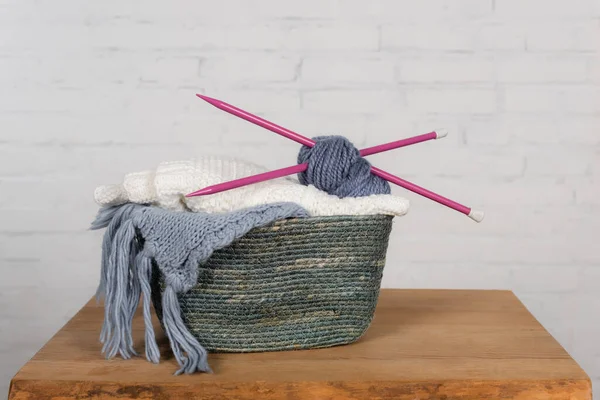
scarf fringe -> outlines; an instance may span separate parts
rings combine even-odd
[[[139,254],[136,259],[136,264],[139,282],[144,299],[143,306],[143,312],[145,328],[145,353],[147,360],[156,364],[160,362],[160,352],[158,347],[152,322],[151,307],[151,288],[150,283],[152,275],[152,266],[151,259],[141,254]]]
[[[101,209],[91,227],[92,231],[107,227],[103,240],[100,283],[96,295],[97,301],[104,297],[104,320],[99,340],[103,343],[102,351],[108,359],[115,357],[118,352],[124,360],[138,355],[133,345],[132,322],[142,294],[144,299],[142,306],[145,328],[145,355],[148,361],[155,363],[160,362],[160,354],[152,323],[151,300],[152,257],[146,253],[136,237],[136,230],[132,219],[134,212],[144,206],[130,204]],[[207,353],[205,349],[187,329],[181,317],[181,312],[176,291],[170,286],[166,286],[162,297],[163,325],[180,368],[175,374],[201,372],[211,372],[207,359]]]
[[[185,326],[181,317],[181,312],[176,292],[171,286],[167,286],[163,293],[162,302],[164,327],[170,342],[172,350],[178,363],[181,367],[174,375],[178,375],[184,372],[190,374],[197,371],[204,372],[211,372],[207,362],[207,352],[199,342],[189,332]],[[183,355],[184,351],[188,356]]]

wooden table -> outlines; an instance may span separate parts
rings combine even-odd
[[[156,366],[141,358],[125,361],[121,359],[105,360],[101,354],[98,337],[104,310],[92,300],[20,370],[11,382],[9,399],[261,399],[573,399],[591,399],[591,383],[584,371],[534,318],[510,291],[412,290],[383,290],[373,323],[363,338],[354,344],[327,349],[249,354],[211,354],[209,360],[215,373],[176,377],[171,374],[177,369],[161,329],[157,327],[163,360]],[[139,350],[143,348],[142,322],[138,315],[135,322],[135,336]]]

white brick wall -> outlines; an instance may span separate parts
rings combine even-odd
[[[84,231],[97,210],[91,198],[94,186],[118,181],[125,172],[150,168],[162,160],[186,158],[202,152],[240,156],[278,168],[294,161],[298,145],[219,112],[194,97],[197,90],[219,97],[309,135],[343,133],[360,146],[372,145],[444,127],[451,131],[447,139],[371,157],[377,165],[465,204],[486,210],[486,220],[478,225],[458,214],[398,188],[393,190],[411,199],[411,213],[396,222],[384,282],[385,287],[511,288],[592,377],[600,384],[599,314],[600,310],[600,253],[596,250],[600,219],[600,6],[598,0],[410,0],[212,1],[156,1],[0,0],[0,341],[0,398],[6,391],[10,376],[93,294],[97,281],[101,233]]]

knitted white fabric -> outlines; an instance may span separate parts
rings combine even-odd
[[[265,172],[265,168],[252,163],[236,159],[211,156],[205,156],[187,160],[160,163],[156,170],[130,173],[125,176],[122,184],[101,186],[95,190],[95,201],[102,206],[117,205],[125,203],[150,204],[167,209],[212,212],[228,212],[258,205],[279,202],[295,202],[304,208],[312,216],[347,215],[367,215],[380,214],[400,216],[408,212],[409,204],[407,199],[393,195],[373,195],[365,197],[348,198],[338,198],[314,187],[300,184],[295,177],[287,177],[254,184],[210,195],[188,198],[184,195],[208,186]]]

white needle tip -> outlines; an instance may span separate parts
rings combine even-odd
[[[435,131],[436,133],[436,139],[440,139],[446,137],[448,135],[448,131],[445,129],[440,129]]]
[[[472,209],[468,215],[468,217],[475,221],[479,223],[480,222],[484,219],[484,212],[475,210]]]

